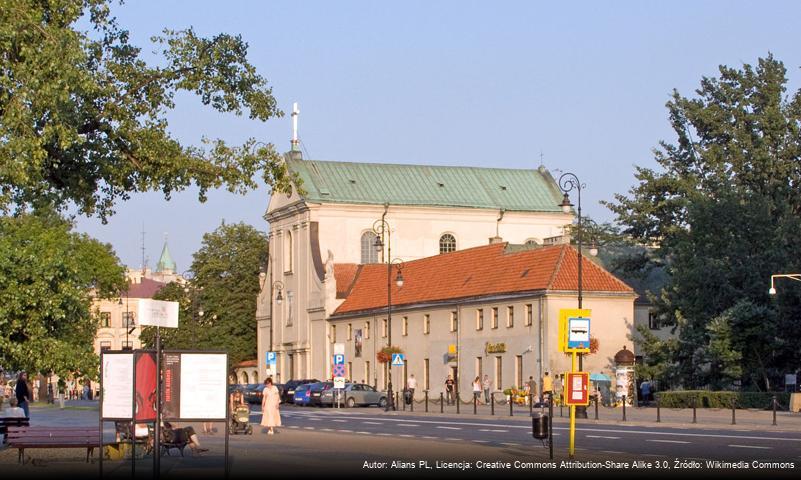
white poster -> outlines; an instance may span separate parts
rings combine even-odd
[[[133,353],[125,354],[102,354],[103,388],[101,399],[102,403],[101,410],[103,418],[132,418],[133,412],[133,390],[134,386],[133,369]]]
[[[139,324],[143,326],[154,326],[170,328],[178,328],[178,321],[179,303],[171,301],[163,301],[147,299],[140,299],[138,302],[138,310]]]
[[[226,419],[227,390],[227,354],[181,353],[180,380],[180,415],[182,419]]]

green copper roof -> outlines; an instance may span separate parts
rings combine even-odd
[[[156,272],[162,272],[166,270],[177,271],[176,263],[172,260],[167,244],[166,239],[159,260],[156,266]]]
[[[513,169],[394,164],[359,163],[287,159],[287,164],[290,170],[297,173],[303,182],[302,187],[306,192],[305,200],[316,203],[380,204],[405,205],[446,206],[500,209],[510,211],[529,211],[560,212],[561,194],[552,176],[544,168],[527,170]]]

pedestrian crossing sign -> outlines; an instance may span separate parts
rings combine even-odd
[[[393,353],[392,356],[391,362],[391,366],[396,366],[401,367],[405,365],[404,358],[404,354],[398,353]]]

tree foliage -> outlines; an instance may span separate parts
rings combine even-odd
[[[609,204],[626,233],[641,242],[660,245],[654,255],[666,266],[670,280],[668,286],[654,298],[663,322],[679,327],[679,340],[675,345],[658,347],[671,352],[663,366],[677,382],[686,386],[721,386],[726,382],[761,389],[775,385],[784,371],[794,371],[801,360],[799,315],[801,290],[791,284],[782,284],[777,300],[769,298],[767,290],[771,273],[800,270],[801,260],[797,255],[801,242],[801,91],[786,95],[787,75],[783,63],[768,55],[755,66],[745,65],[740,70],[721,66],[719,78],[703,78],[694,98],[686,98],[675,91],[667,105],[676,143],[661,142],[654,154],[660,170],[638,167],[636,173],[639,183],[627,195],[616,195],[616,202]]]
[[[97,370],[97,357],[92,349],[99,322],[98,317],[91,312],[92,293],[105,298],[115,297],[124,284],[124,271],[110,245],[101,243],[86,236],[71,231],[72,225],[50,211],[39,214],[26,213],[15,217],[0,217],[0,365],[9,370],[23,369],[31,372],[54,373],[62,377],[77,372],[93,378]]]
[[[112,17],[108,0],[0,0],[0,205],[4,210],[49,204],[61,208],[74,204],[83,214],[105,217],[113,213],[116,200],[127,200],[131,193],[160,190],[167,196],[195,184],[203,201],[208,189],[224,186],[235,193],[256,187],[253,178],[260,170],[266,183],[278,191],[289,191],[291,180],[273,146],[250,139],[240,146],[231,146],[220,140],[202,138],[202,146],[183,145],[169,134],[166,112],[174,107],[174,98],[178,92],[190,92],[217,111],[234,113],[262,121],[282,115],[266,81],[247,60],[248,45],[238,36],[220,34],[208,39],[198,36],[191,28],[179,31],[168,30],[152,40],[162,55],[157,64],[148,64],[140,55],[141,49],[129,42],[129,32],[121,28]],[[90,25],[88,32],[77,29],[79,20]]]
[[[244,223],[223,224],[213,232],[204,235],[201,248],[193,255],[192,272],[194,276],[185,287],[172,282],[157,294],[156,299],[180,301],[179,318],[179,329],[162,329],[163,348],[197,348],[227,350],[232,365],[256,357],[256,299],[260,291],[259,268],[267,264],[267,235]],[[145,331],[142,336],[144,343],[153,346],[155,332]]]

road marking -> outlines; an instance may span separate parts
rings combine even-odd
[[[609,439],[613,439],[615,440],[620,439],[620,437],[608,436],[587,435],[586,435],[587,438]]]
[[[419,425],[417,424],[402,424],[400,423],[396,425],[398,426],[407,427],[419,427]]]
[[[336,431],[346,433],[353,433],[353,431],[352,430],[344,429],[339,429]]]
[[[370,435],[371,433],[372,432],[362,431],[358,431],[354,433],[361,434]]]
[[[290,428],[297,429],[301,427],[294,425],[292,426],[288,427]]]
[[[331,432],[335,430],[327,428],[322,428],[324,429],[320,429],[322,430],[320,431]]]
[[[318,418],[309,417],[308,420],[313,421],[322,421],[322,419]]]
[[[383,425],[383,423],[381,422],[377,422],[365,421],[361,423],[366,424],[379,425]]]
[[[379,433],[376,435],[381,436],[392,436],[392,434],[388,433]]]
[[[741,448],[760,449],[771,449],[771,447],[760,446],[742,445],[727,445],[730,447],[737,448]]]
[[[421,438],[426,439],[438,439],[438,437],[432,436],[424,436]]]
[[[490,432],[503,433],[507,433],[508,431],[509,430],[497,429],[479,429],[480,432]]]
[[[397,436],[400,436],[398,437],[410,438],[414,438],[414,435],[405,434],[401,434]]]
[[[501,445],[510,446],[520,446],[520,444],[516,443],[500,443]]]
[[[305,430],[313,430],[316,428],[312,427],[304,427]]]
[[[649,442],[664,443],[683,444],[687,444],[692,443],[687,441],[671,440],[665,440],[651,439],[645,440]]]
[[[484,440],[473,440],[473,442],[478,443],[487,443],[490,441]]]
[[[463,440],[459,438],[447,437],[449,438],[445,438],[445,440],[452,441],[461,441]]]
[[[333,420],[331,421],[333,422],[344,423],[348,423],[347,422],[346,420],[335,419]]]
[[[436,428],[440,429],[455,430],[460,430],[463,428],[457,427],[437,426]]]

